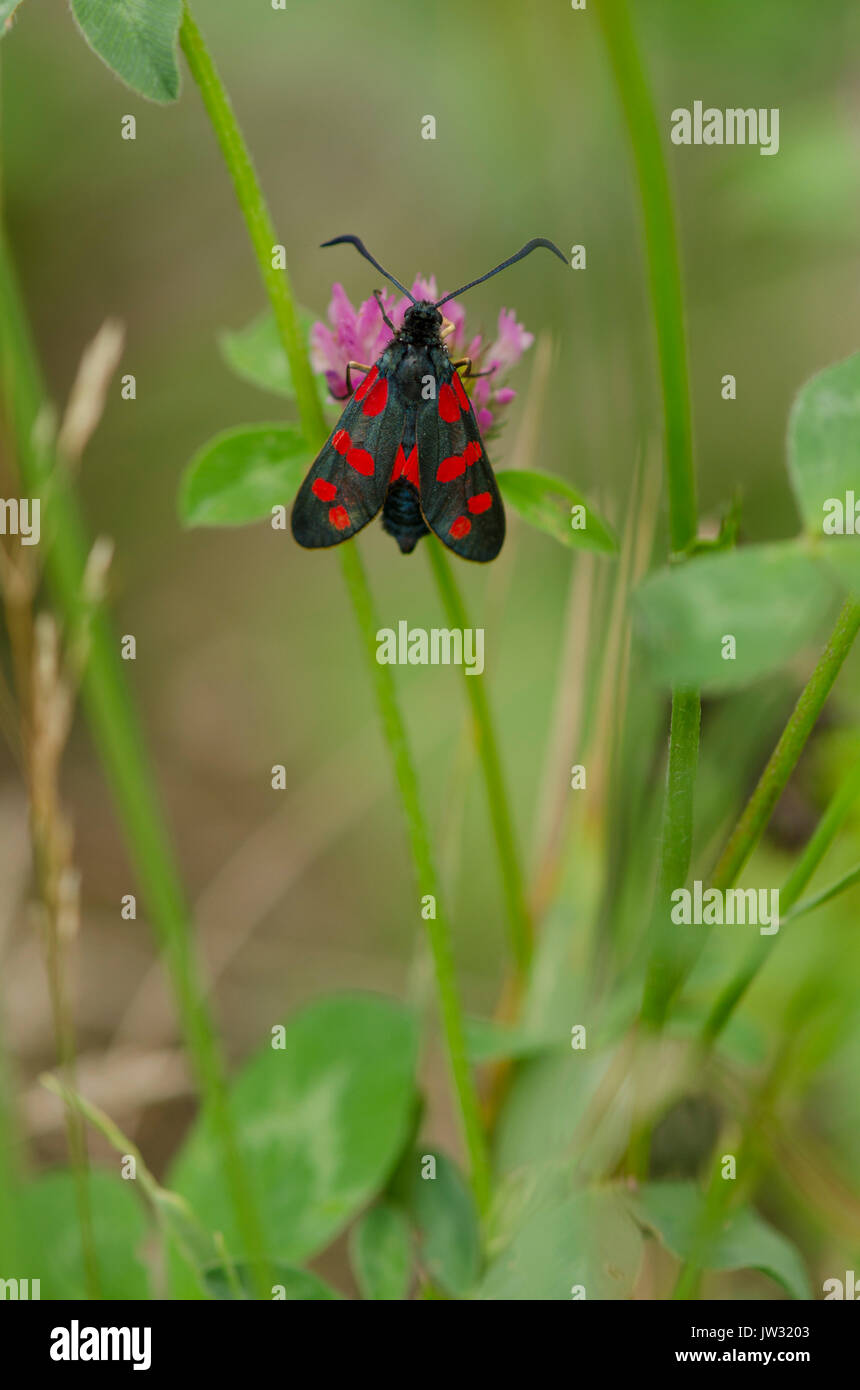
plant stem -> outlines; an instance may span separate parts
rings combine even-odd
[[[681,278],[670,186],[656,114],[625,0],[599,0],[598,12],[621,105],[623,109],[636,170],[644,226],[651,304],[655,327],[662,392],[665,460],[672,551],[679,554],[689,550],[697,534],[696,488],[692,452],[692,430]],[[678,974],[677,943],[667,932],[668,894],[686,882],[692,839],[693,798],[698,752],[700,701],[695,690],[673,690],[666,795],[662,825],[657,886],[652,923],[655,939],[643,996],[642,1018],[648,1027],[661,1027]]]
[[[683,974],[683,951],[676,932],[672,930],[669,908],[671,892],[686,883],[692,848],[693,797],[698,750],[700,722],[700,701],[697,691],[673,691],[666,797],[661,830],[661,850],[652,924],[654,944],[647,974],[641,1013],[643,1023],[655,1029],[662,1026],[669,1003]]]
[[[430,840],[421,805],[418,783],[397,701],[396,690],[390,667],[375,661],[378,624],[359,552],[356,547],[344,547],[343,561],[345,577],[372,668],[380,714],[393,762],[403,810],[406,818],[419,896],[432,895],[435,901],[435,916],[425,920],[434,962],[437,988],[450,1066],[457,1096],[478,1210],[485,1213],[490,1196],[490,1170],[478,1099],[466,1053],[463,1016],[458,994],[449,927],[443,911]]]
[[[259,270],[289,362],[301,422],[310,446],[316,450],[328,432],[302,332],[284,256],[282,265],[276,268],[273,261],[277,239],[269,210],[263,195],[252,159],[233,110],[232,104],[203,38],[186,3],[179,32],[180,43],[193,78],[198,88],[233,184],[246,225]]]
[[[421,806],[418,782],[390,668],[376,662],[377,620],[364,569],[355,544],[341,548],[341,563],[373,678],[384,733],[389,746],[407,826],[417,882],[422,895],[432,894],[436,901],[436,917],[427,920],[445,1038],[471,1170],[471,1178],[479,1210],[485,1211],[489,1200],[490,1171],[476,1088],[466,1055],[462,1008],[457,990],[448,924],[439,906],[440,898],[430,839]],[[246,223],[262,279],[274,313],[291,370],[302,427],[311,449],[318,448],[328,433],[286,270],[271,267],[276,233],[246,145],[218,73],[186,3],[180,29],[180,43],[214,129]]]
[[[792,910],[860,794],[860,759],[838,789],[780,892],[780,917],[782,925],[791,918],[820,905],[838,892],[850,886],[855,875],[850,875],[821,894],[798,905],[797,912]],[[759,937],[744,963],[720,993],[704,1023],[700,1039],[701,1049],[708,1050],[722,1032],[732,1014],[773,949],[775,940]]]
[[[13,1095],[14,1089],[5,1035],[5,1019],[0,1015],[0,1267],[7,1272],[7,1277],[14,1277],[12,1271],[18,1271],[21,1250],[17,1196],[20,1183],[19,1158],[20,1139]]]
[[[597,9],[628,131],[636,170],[644,225],[652,309],[654,317],[662,390],[671,541],[673,552],[684,552],[696,537],[697,525],[695,477],[692,460],[692,427],[680,266],[668,173],[663,154],[657,118],[625,0],[598,0]]]
[[[754,849],[797,762],[860,627],[860,604],[848,599],[843,606],[834,629],[809,681],[801,694],[785,728],[711,876],[711,885],[724,890],[732,885]]]
[[[467,675],[464,667],[464,680],[472,711],[474,737],[483,773],[491,822],[499,860],[513,954],[520,981],[528,970],[532,951],[532,927],[526,900],[524,883],[494,725],[484,685],[480,678]],[[450,563],[436,537],[427,537],[427,550],[433,572],[449,621],[455,628],[466,629],[470,623]]]
[[[818,908],[857,884],[860,880],[860,865],[856,865],[853,869],[821,892],[801,901],[790,911],[785,915],[784,921],[794,920]]]
[[[118,811],[133,867],[168,968],[184,1034],[206,1111],[210,1113],[240,1231],[250,1251],[262,1251],[262,1232],[239,1153],[227,1101],[224,1072],[213,1022],[207,1008],[193,942],[190,918],[148,762],[141,730],[122,671],[117,639],[101,606],[93,611],[83,595],[82,581],[88,549],[84,527],[68,477],[49,451],[36,445],[33,434],[45,400],[40,372],[4,238],[0,234],[0,353],[7,426],[15,438],[22,483],[33,496],[42,496],[45,528],[51,537],[45,560],[48,578],[68,634],[74,634],[87,621],[88,658],[83,675],[82,698]]]

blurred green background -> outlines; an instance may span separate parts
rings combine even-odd
[[[2,49],[2,153],[7,223],[53,398],[64,401],[83,349],[107,315],[121,319],[128,335],[122,370],[137,376],[137,401],[122,402],[117,384],[85,460],[81,486],[93,532],[116,539],[113,587],[118,631],[137,636],[137,664],[129,668],[206,949],[218,966],[217,1005],[231,1055],[241,1057],[299,1000],[344,984],[403,993],[415,971],[419,916],[402,826],[364,662],[334,555],[304,552],[266,524],[244,530],[183,533],[175,518],[177,482],[193,450],[222,427],[281,416],[284,404],[234,380],[218,355],[218,330],[242,325],[264,306],[244,230],[197,94],[187,79],[177,107],[157,108],[129,94],[79,39],[64,0],[26,0]],[[273,12],[267,0],[197,0],[193,10],[222,70],[266,188],[299,301],[322,316],[337,278],[357,303],[376,287],[375,273],[348,248],[320,251],[319,242],[352,231],[400,278],[435,273],[441,291],[481,273],[535,234],[587,247],[587,270],[565,277],[549,258],[535,257],[467,296],[469,328],[492,330],[502,304],[553,346],[552,371],[535,450],[520,460],[516,442],[536,352],[527,354],[513,383],[521,393],[493,453],[499,464],[539,467],[568,477],[616,522],[622,517],[637,454],[655,447],[660,420],[638,216],[628,150],[594,17],[561,1],[366,0],[361,6],[320,0]],[[685,273],[697,464],[703,518],[741,489],[745,540],[785,537],[799,528],[784,468],[785,421],[793,393],[813,371],[857,349],[860,306],[858,8],[848,0],[788,5],[782,0],[648,0],[632,5],[669,151]],[[79,983],[80,1048],[108,1109],[113,1099],[158,1170],[191,1113],[182,1068],[166,1053],[176,1041],[163,989],[145,982],[153,951],[144,920],[121,922],[119,900],[135,888],[85,727],[79,726],[65,766],[85,895]],[[487,671],[522,843],[529,847],[559,657],[571,555],[513,521],[511,540],[491,572],[457,565],[472,617],[487,628]],[[459,672],[408,667],[397,673],[448,882],[465,994],[473,1012],[491,1012],[503,974],[504,928],[481,788],[471,767]],[[0,904],[10,916],[7,1023],[27,1083],[54,1055],[40,953],[18,905],[26,866],[23,792],[3,752]],[[376,525],[360,538],[383,624],[438,625],[438,603],[421,549],[406,559]],[[767,159],[751,148],[669,146],[669,112],[699,99],[707,105],[780,107],[780,152]],[[445,1074],[430,1057],[431,1130],[451,1139]],[[34,1103],[29,1116],[38,1154],[59,1159],[63,1140]],[[142,1080],[130,1083],[118,1042],[150,1057]],[[856,659],[842,676],[841,700],[857,693]],[[271,764],[287,766],[287,792],[270,790]],[[737,376],[737,401],[720,400],[722,374]],[[119,138],[124,114],[137,116],[136,142]],[[437,140],[420,139],[423,115],[436,116]]]

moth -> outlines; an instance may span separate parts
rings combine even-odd
[[[505,538],[505,514],[498,488],[464,382],[473,375],[471,359],[451,360],[445,341],[454,328],[439,311],[444,304],[543,246],[567,263],[561,251],[548,239],[536,238],[486,274],[433,302],[415,299],[395,277],[382,268],[357,237],[345,234],[322,245],[350,244],[410,300],[401,328],[396,330],[384,310],[380,290],[374,291],[383,319],[393,336],[374,365],[349,361],[346,376],[349,402],[302,484],[291,515],[294,540],[308,548],[328,547],[350,539],[382,510],[382,525],[407,555],[420,539],[432,531],[451,551],[468,560],[487,563],[497,557]],[[356,389],[352,384],[353,372],[365,374]]]

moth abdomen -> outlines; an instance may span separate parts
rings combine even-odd
[[[402,553],[407,554],[412,552],[419,539],[428,533],[428,528],[421,514],[418,488],[403,476],[392,483],[387,492],[382,515],[382,523],[384,530],[396,540]]]

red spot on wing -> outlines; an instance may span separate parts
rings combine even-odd
[[[367,416],[374,416],[380,414],[386,406],[388,391],[388,381],[384,378],[377,381],[364,403],[363,414]]]
[[[373,366],[355,392],[353,397],[357,401],[362,401],[374,385],[378,375],[378,370],[377,366]]]
[[[463,456],[467,465],[471,467],[480,457],[482,452],[481,443],[477,440],[470,440],[465,447]]]
[[[364,449],[353,447],[348,450],[346,457],[346,463],[357,472],[365,476],[372,476],[374,472],[374,461],[370,453]]]
[[[413,445],[409,455],[406,459],[403,470],[403,475],[406,480],[414,484],[417,488],[419,487],[418,456],[417,445]]]
[[[464,516],[459,516],[452,524],[449,530],[449,535],[455,539],[459,539],[465,537],[470,532],[472,524],[468,518]]]
[[[340,454],[345,454],[351,446],[351,442],[350,437],[347,431],[343,429],[339,429],[334,435],[332,439],[332,447]]]
[[[329,509],[329,519],[332,525],[337,529],[341,531],[347,529],[350,525],[350,518],[345,508],[341,505]]]
[[[450,385],[446,383],[440,389],[438,399],[438,412],[441,419],[446,422],[453,423],[460,417],[460,405],[454,391]]]
[[[437,470],[437,481],[442,482],[448,482],[465,472],[466,464],[465,459],[463,455],[454,455],[446,458],[441,462]]]
[[[470,402],[458,372],[455,369],[452,380],[453,386],[455,394],[460,406],[463,411],[468,411]]]
[[[318,498],[323,501],[330,501],[336,495],[337,489],[335,485],[328,481],[323,479],[316,479],[311,486],[312,493]]]
[[[394,468],[391,477],[392,483],[402,477],[411,482],[418,488],[420,487],[418,471],[418,464],[417,445],[413,445],[407,458],[402,445],[400,445],[396,455]]]
[[[468,501],[468,510],[474,514],[481,513],[487,510],[491,507],[493,499],[489,492],[484,492],[471,497]]]

